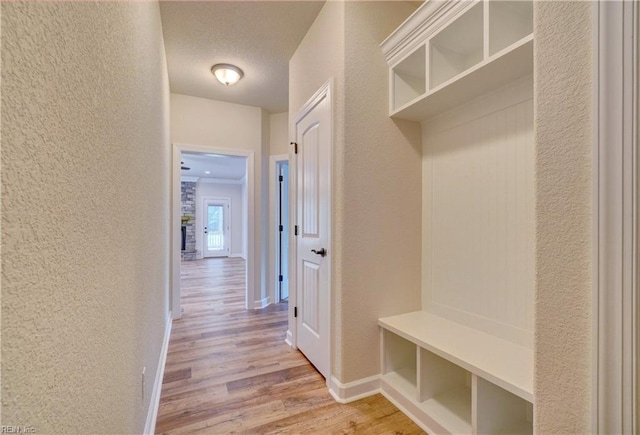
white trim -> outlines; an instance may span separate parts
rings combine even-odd
[[[181,176],[181,182],[198,182],[200,178],[195,176]]]
[[[594,224],[593,231],[594,255],[593,330],[593,433],[638,433],[637,376],[638,355],[637,342],[638,314],[637,198],[638,102],[638,3],[631,1],[601,1],[594,3],[594,134],[593,157]]]
[[[410,16],[390,35],[380,44],[380,46],[386,59],[389,64],[394,64],[412,52],[419,46],[423,44],[428,37],[434,33],[453,16],[459,12],[461,8],[466,6],[471,2],[465,1],[427,1]]]
[[[335,376],[331,376],[329,391],[333,398],[338,402],[344,404],[352,402],[367,397],[371,396],[380,392],[380,375],[375,375],[373,376],[361,379],[344,384],[339,381]]]
[[[289,154],[281,154],[279,155],[271,155],[269,162],[269,212],[271,225],[269,231],[269,260],[268,265],[270,273],[268,273],[269,283],[268,294],[275,303],[280,303],[280,295],[278,291],[279,281],[278,282],[277,259],[279,256],[279,247],[277,242],[279,229],[279,223],[277,214],[278,202],[278,197],[276,189],[277,164],[281,162],[289,162]]]
[[[172,148],[172,207],[171,226],[172,230],[171,245],[171,292],[170,307],[173,314],[173,319],[180,319],[182,311],[180,305],[180,267],[181,257],[180,253],[181,239],[180,203],[181,185],[180,157],[182,152],[219,154],[233,156],[246,157],[246,174],[247,209],[243,212],[247,214],[247,231],[244,250],[247,256],[247,264],[245,276],[246,280],[245,307],[249,309],[255,293],[255,288],[260,288],[260,281],[256,279],[255,268],[255,260],[259,252],[258,247],[255,242],[255,175],[255,165],[254,152],[250,150],[227,149],[207,146],[178,143],[173,143]]]
[[[245,182],[244,177],[241,179],[228,179],[218,178],[204,177],[200,177],[199,180],[201,183],[222,184],[242,184]]]
[[[267,307],[270,303],[270,298],[269,296],[260,300],[255,300],[253,303],[253,309],[261,309]]]
[[[155,433],[156,422],[159,408],[164,370],[166,362],[173,320],[171,312],[168,312],[164,336],[154,382],[147,415],[144,431],[144,435],[151,435]]]
[[[297,348],[294,346],[292,333],[290,329],[289,329],[286,331],[285,342],[287,344],[295,349]]]
[[[328,212],[329,220],[328,243],[330,256],[330,260],[327,265],[328,269],[328,312],[329,346],[328,353],[329,365],[326,380],[327,387],[329,387],[333,371],[332,362],[334,339],[334,333],[332,311],[333,298],[332,283],[332,263],[336,257],[330,253],[334,252],[332,235],[333,227],[333,199],[334,179],[333,164],[335,137],[336,133],[334,127],[335,108],[332,93],[335,79],[332,77],[320,87],[308,101],[298,110],[294,119],[290,126],[290,134],[293,142],[297,140],[296,130],[298,122],[322,100],[326,98],[329,109],[329,125],[331,142],[329,146],[329,185],[328,200],[329,208]],[[296,320],[293,316],[294,308],[297,304],[297,240],[293,231],[290,231],[290,242],[289,292],[289,329],[292,333],[293,348],[297,348],[297,331]],[[289,169],[290,199],[290,213],[291,223],[298,223],[297,208],[297,155],[292,153],[294,148],[290,145],[290,165]]]
[[[246,256],[240,253],[235,253],[237,254],[231,254],[230,253],[229,258],[242,258],[246,260]]]
[[[294,315],[294,309],[297,303],[297,272],[296,268],[297,256],[297,241],[294,230],[289,230],[289,288],[288,311],[288,343],[292,348],[297,349],[297,324]],[[290,226],[292,229],[297,222],[297,157],[294,151],[294,142],[290,142],[289,149],[289,208]],[[295,125],[290,122],[290,137],[291,141],[295,141]]]

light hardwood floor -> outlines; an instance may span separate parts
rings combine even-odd
[[[339,404],[329,395],[324,379],[301,354],[284,343],[287,326],[287,304],[271,305],[263,310],[244,310],[244,282],[245,260],[237,258],[183,262],[181,278],[183,317],[173,323],[164,377],[156,432],[169,434],[196,433],[222,434],[229,433],[322,433],[411,434],[424,433],[415,424],[379,394],[350,404]]]

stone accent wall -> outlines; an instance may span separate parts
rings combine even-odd
[[[185,250],[181,252],[181,258],[186,261],[195,260],[197,256],[195,235],[196,211],[196,182],[181,182],[181,216],[189,216],[190,218],[189,222],[185,225],[186,229],[186,237]]]

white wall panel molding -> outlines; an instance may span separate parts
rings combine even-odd
[[[597,433],[638,433],[637,375],[638,353],[638,226],[638,178],[638,3],[631,1],[599,1],[594,9],[594,143],[593,151],[594,185],[594,288],[593,311],[594,330],[593,385],[593,431]]]
[[[531,348],[533,340],[533,313],[535,261],[534,180],[535,153],[533,135],[533,108],[531,75],[500,92],[489,94],[479,101],[468,104],[423,124],[423,292],[422,299],[427,311]]]

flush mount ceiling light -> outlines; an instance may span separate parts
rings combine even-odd
[[[239,68],[233,65],[229,64],[217,64],[211,67],[212,74],[216,77],[218,81],[226,86],[232,85],[238,82],[243,76],[243,71]]]

